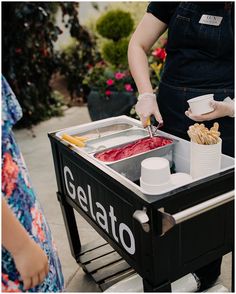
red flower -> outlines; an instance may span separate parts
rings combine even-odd
[[[125,74],[120,72],[116,72],[118,73],[115,73],[115,78],[118,80],[122,79],[124,76],[125,78]]]
[[[163,48],[156,48],[152,53],[152,55],[162,60],[163,62],[165,59],[167,54],[166,53],[165,49]]]
[[[105,93],[106,96],[110,96],[111,95],[111,91],[110,90],[106,90]]]
[[[17,54],[21,54],[22,53],[22,49],[20,48],[16,48],[15,51]]]
[[[91,64],[87,64],[87,68],[89,69],[93,68],[93,65]]]
[[[11,196],[16,186],[17,179],[18,175],[19,169],[17,165],[13,160],[11,154],[7,153],[5,153],[4,156],[4,161],[2,171],[2,189],[5,193],[7,197]]]
[[[42,55],[45,57],[49,56],[49,53],[47,49],[46,48],[42,48],[41,51]]]
[[[114,84],[114,81],[111,79],[110,79],[106,81],[107,85],[110,86]]]
[[[131,85],[129,84],[125,84],[124,86],[126,90],[126,91],[131,92],[133,91],[133,89]]]
[[[98,62],[97,62],[95,66],[100,67],[104,67],[106,64],[103,60]]]

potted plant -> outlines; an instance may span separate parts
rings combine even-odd
[[[133,21],[130,15],[130,13],[119,10],[112,10],[107,12],[99,18],[96,24],[96,28],[99,34],[106,40],[103,44],[101,51],[102,56],[104,60],[101,60],[93,66],[91,65],[87,75],[83,81],[91,88],[91,91],[87,98],[89,112],[92,120],[96,120],[119,115],[125,114],[129,115],[131,107],[136,103],[136,91],[133,80],[128,70],[127,52],[129,39],[127,38],[133,30]]]
[[[91,89],[90,93],[87,99],[88,105],[88,109],[92,120],[96,120],[114,116],[122,115],[124,114],[129,115],[131,107],[136,103],[135,86],[134,82],[131,76],[129,71],[121,70],[115,70],[109,67],[104,61],[100,61],[93,66],[90,66],[89,72],[87,76],[84,80],[84,83],[88,85]]]

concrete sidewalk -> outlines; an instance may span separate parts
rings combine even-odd
[[[34,132],[37,137],[32,137],[32,133],[25,129],[15,131],[16,139],[19,144],[29,170],[33,186],[44,210],[47,219],[57,246],[62,265],[63,275],[64,273],[66,292],[100,292],[96,285],[82,270],[71,255],[63,220],[59,204],[56,195],[57,188],[50,143],[46,133],[56,130],[89,122],[90,118],[86,107],[73,107],[65,111],[64,117],[54,118],[41,123],[34,128]],[[96,239],[100,238],[99,236],[85,220],[76,212],[76,218],[82,243],[85,244]],[[221,283],[229,289],[231,286],[231,254],[227,254],[223,259],[222,270],[222,274],[220,278]]]

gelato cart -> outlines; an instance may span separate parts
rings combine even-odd
[[[182,185],[172,185],[160,192],[148,194],[140,187],[141,161],[151,157],[160,157],[168,159],[171,173],[190,173],[190,142],[158,130],[157,135],[161,140],[159,146],[155,146],[149,150],[140,150],[136,153],[114,158],[109,157],[104,160],[104,156],[112,150],[123,150],[126,146],[148,138],[148,133],[141,125],[139,121],[125,116],[119,116],[89,123],[49,133],[58,188],[57,195],[62,211],[72,255],[85,271],[92,274],[95,281],[99,282],[102,290],[106,290],[113,283],[136,272],[142,279],[144,292],[171,292],[171,283],[234,250],[234,158],[221,154],[221,167],[219,171],[200,177]],[[82,246],[75,218],[75,212],[81,214],[86,220],[105,240]],[[74,137],[82,136],[87,138],[86,144],[79,146],[63,139],[64,134]],[[116,273],[120,273],[118,279]]]

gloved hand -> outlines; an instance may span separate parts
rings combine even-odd
[[[214,101],[209,104],[214,108],[214,111],[213,111],[209,113],[200,115],[196,115],[192,114],[191,110],[189,108],[185,113],[185,115],[189,117],[191,119],[198,122],[213,120],[219,118],[227,116],[232,117],[234,117],[234,98],[233,101],[230,97],[226,97],[223,102]]]
[[[144,93],[138,96],[138,101],[135,107],[135,109],[142,123],[143,127],[146,127],[147,125],[147,119],[153,114],[158,122],[158,123],[162,125],[163,123],[162,117],[160,113],[156,99],[156,95],[152,93]]]

